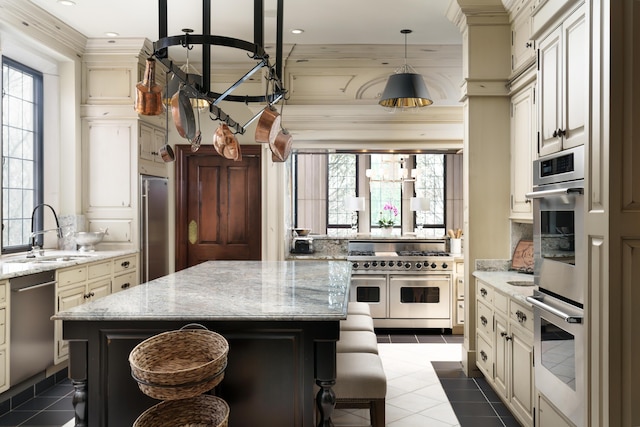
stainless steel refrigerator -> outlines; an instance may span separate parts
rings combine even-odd
[[[169,254],[168,189],[168,180],[165,178],[141,175],[140,180],[140,205],[141,209],[140,216],[140,254],[141,272],[140,279],[143,283],[168,274]]]

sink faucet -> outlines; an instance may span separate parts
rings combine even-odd
[[[31,221],[30,249],[27,255],[28,258],[32,258],[36,256],[33,253],[33,249],[36,245],[36,236],[45,234],[45,233],[53,231],[57,231],[58,238],[63,238],[62,229],[61,229],[57,215],[54,209],[51,205],[42,203],[35,206],[32,212]],[[42,208],[47,206],[52,212],[54,216],[56,224],[56,228],[52,229],[42,230],[35,232],[35,214],[38,208]],[[39,246],[41,254],[42,256],[44,253],[42,246]]]

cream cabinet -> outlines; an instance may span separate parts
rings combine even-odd
[[[453,328],[454,333],[463,333],[465,300],[464,277],[464,260],[456,260],[454,266],[454,274],[453,278],[454,286],[454,296],[452,299],[454,306],[452,312],[454,317]]]
[[[532,427],[534,423],[534,379],[533,356],[533,313],[531,308],[526,306],[507,295],[494,289],[491,285],[478,281],[476,337],[478,345],[477,366],[485,376],[489,384],[493,387],[509,408],[523,425]]]
[[[9,389],[10,379],[9,360],[10,332],[10,326],[9,322],[10,316],[9,285],[8,281],[0,281],[0,393]]]
[[[536,142],[537,112],[535,106],[535,74],[530,73],[534,78],[529,78],[525,85],[511,96],[511,139],[510,143],[511,151],[511,182],[510,219],[526,222],[532,222],[533,218],[532,203],[525,195],[533,190],[533,174],[532,165],[536,155]]]
[[[586,124],[588,109],[588,83],[589,79],[588,54],[588,37],[585,16],[585,9],[584,5],[575,11],[554,30],[539,43],[538,66],[538,89],[539,119],[538,154],[542,156],[584,144],[586,137]]]
[[[575,425],[565,418],[554,406],[554,405],[547,400],[544,395],[538,393],[537,404],[537,427],[575,427]]]
[[[136,254],[114,259],[112,262],[113,266],[113,280],[111,286],[111,293],[113,293],[124,290],[139,284],[137,269],[137,263],[138,255]]]
[[[513,18],[511,25],[511,67],[512,75],[517,74],[528,67],[534,64],[536,55],[535,44],[531,36],[531,18],[532,4],[531,0],[518,0],[512,13]]]

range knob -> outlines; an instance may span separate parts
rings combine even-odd
[[[407,262],[404,265],[405,269],[410,269],[411,267],[411,263]]]
[[[365,268],[369,268],[370,265],[369,262],[365,262],[363,266]]]
[[[394,261],[389,261],[389,267],[393,267],[394,265]]]
[[[371,263],[372,267],[376,267],[378,266],[378,262],[376,261],[374,261]]]
[[[448,267],[447,263],[445,261],[442,265],[442,266],[443,269],[447,269]]]
[[[357,269],[359,267],[359,263],[357,262],[353,262],[352,264],[352,268]]]
[[[386,266],[386,262],[385,261],[381,261],[380,264],[381,267],[385,267]]]
[[[421,262],[417,262],[415,265],[416,269],[420,269],[422,268],[422,264]]]
[[[432,262],[430,266],[431,266],[432,270],[433,269],[437,268],[437,266],[435,262]]]

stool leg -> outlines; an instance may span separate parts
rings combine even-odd
[[[372,427],[385,427],[385,399],[373,399],[370,404],[370,418]]]

